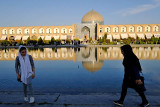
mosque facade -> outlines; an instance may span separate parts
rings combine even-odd
[[[80,41],[85,42],[89,41],[90,38],[92,38],[92,40],[97,40],[101,38],[103,38],[104,35],[107,34],[107,39],[109,39],[111,41],[118,39],[125,39],[129,37],[136,39],[139,37],[141,39],[149,39],[154,36],[155,37],[159,38],[160,36],[160,24],[138,24],[118,25],[104,25],[104,20],[102,15],[97,12],[93,10],[91,10],[82,17],[81,23],[77,24],[73,24],[69,26],[27,26],[7,27],[0,27],[0,40],[9,40],[20,41],[18,40],[26,41],[30,36],[30,39],[37,40],[40,38],[41,38],[44,40],[52,40],[50,39],[54,37],[54,39],[60,39],[64,42],[67,38],[68,39],[72,41],[75,39],[79,39]]]

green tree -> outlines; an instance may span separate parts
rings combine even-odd
[[[157,44],[159,40],[159,38],[153,37],[150,39],[151,44]]]
[[[55,44],[53,43],[56,41],[53,36],[51,39],[51,44]]]
[[[159,37],[158,44],[160,44],[160,39]]]
[[[103,42],[101,38],[100,37],[98,42],[101,43]]]
[[[30,37],[28,37],[26,41],[26,44],[29,45],[30,43]]]
[[[102,37],[102,42],[106,42],[106,41],[105,37]]]
[[[104,35],[105,41],[107,39],[107,35],[109,34],[105,33]]]
[[[37,42],[38,44],[39,45],[43,45],[44,43],[41,37],[40,37]]]
[[[155,38],[154,36],[154,43],[157,44],[158,44],[159,38]]]

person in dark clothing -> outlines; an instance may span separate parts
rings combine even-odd
[[[135,90],[139,95],[142,99],[142,104],[140,104],[140,107],[145,107],[149,106],[149,104],[144,93],[145,90],[146,92],[146,89],[144,85],[144,81],[142,77],[141,79],[140,72],[142,72],[142,70],[139,60],[135,54],[134,54],[130,45],[125,45],[121,47],[121,53],[122,53],[124,57],[123,61],[124,71],[124,77],[122,87],[121,96],[119,100],[118,101],[114,101],[114,104],[121,106],[123,106],[123,104],[125,97],[127,93],[127,88],[131,88],[135,89]]]

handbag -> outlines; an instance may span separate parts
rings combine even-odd
[[[140,80],[141,80],[143,84],[139,85],[137,85],[138,90],[142,92],[146,91],[145,85],[144,81],[145,79],[142,72],[140,72]]]
[[[140,79],[144,85],[144,77],[142,72],[140,72]]]

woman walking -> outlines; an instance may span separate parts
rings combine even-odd
[[[134,90],[138,93],[142,100],[142,104],[140,104],[140,107],[145,107],[149,106],[149,104],[144,93],[144,91],[146,91],[144,84],[143,78],[140,76],[140,72],[142,72],[142,70],[139,60],[135,54],[134,54],[130,45],[125,45],[121,47],[121,53],[122,53],[124,57],[123,62],[124,70],[125,74],[124,72],[124,77],[122,87],[121,96],[119,100],[118,101],[114,101],[114,104],[121,106],[123,106],[123,104],[125,97],[127,93],[127,88],[131,88],[136,89]]]
[[[20,47],[19,45],[19,52],[17,57],[16,58],[15,64],[15,68],[17,76],[17,79],[18,81],[23,83],[24,97],[24,101],[27,102],[29,101],[29,103],[34,103],[35,99],[34,100],[33,90],[32,83],[32,79],[34,79],[35,75],[35,69],[33,60],[31,55],[28,55],[28,51],[26,47],[21,45]],[[28,98],[27,91],[27,87],[29,88],[30,97],[30,101]]]

